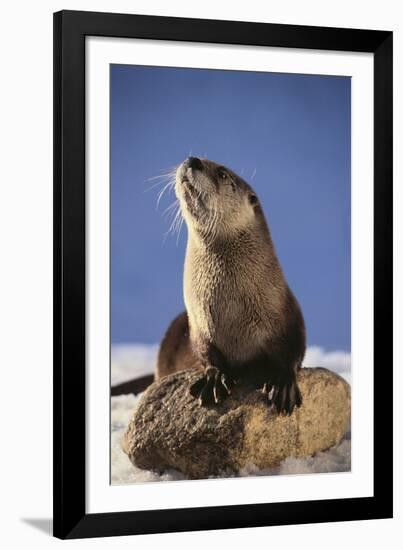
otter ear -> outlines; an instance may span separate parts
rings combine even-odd
[[[258,203],[258,199],[256,195],[254,194],[250,194],[249,197],[249,201],[251,205],[256,205]]]

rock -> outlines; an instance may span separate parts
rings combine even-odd
[[[258,390],[239,385],[234,388],[231,396],[218,406],[202,407],[189,393],[189,387],[201,374],[196,370],[178,372],[152,384],[145,392],[132,418],[122,443],[122,447],[134,465],[142,469],[162,471],[173,468],[193,479],[238,472],[245,467],[254,466],[260,469],[272,468],[288,457],[306,457],[327,449],[340,442],[349,425],[350,417],[350,386],[344,379],[324,368],[302,368],[298,375],[298,382],[303,398],[303,405],[290,416],[279,416],[267,406],[267,398]]]

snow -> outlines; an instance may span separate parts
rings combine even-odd
[[[121,448],[121,440],[133,413],[143,394],[136,395],[130,394],[111,397],[111,484],[129,484],[153,481],[170,481],[187,479],[184,475],[174,470],[167,471],[162,476],[155,472],[143,470],[134,467]],[[343,439],[337,446],[308,458],[296,458],[290,457],[284,460],[277,468],[260,470],[253,464],[249,465],[236,475],[243,477],[250,476],[287,475],[350,471],[351,466],[351,435],[348,431]],[[111,379],[113,385],[148,374],[153,373],[159,345],[133,344],[135,345],[113,345],[112,350],[112,366]],[[323,348],[315,346],[308,348],[303,366],[310,367],[322,366],[344,377],[350,384],[351,376],[351,357],[349,353],[341,351],[326,352]]]
[[[335,372],[344,378],[348,382],[351,384],[351,354],[344,351],[334,351],[328,352],[324,350],[324,348],[317,346],[311,346],[307,348],[303,364],[306,367],[323,367]]]
[[[112,363],[111,376],[111,382],[112,386],[125,382],[132,379],[141,377],[154,372],[157,359],[159,344],[139,344],[116,344],[112,345],[111,354]],[[323,367],[333,371],[344,377],[350,383],[351,358],[351,354],[344,351],[335,351],[327,352],[324,348],[317,346],[310,346],[307,349],[304,361],[304,367]]]
[[[180,472],[173,471],[164,473],[162,476],[154,472],[140,469],[133,466],[127,456],[121,448],[121,440],[127,426],[136,406],[140,400],[142,393],[137,396],[132,394],[112,397],[111,402],[111,480],[112,484],[127,484],[151,481],[162,481],[186,479]]]
[[[114,344],[111,348],[111,385],[113,386],[154,372],[157,359],[159,344]]]

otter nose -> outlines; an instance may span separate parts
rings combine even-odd
[[[197,170],[203,170],[203,164],[201,160],[199,158],[190,156],[186,161],[187,166],[192,169]]]

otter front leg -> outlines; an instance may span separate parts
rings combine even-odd
[[[231,391],[232,382],[226,374],[222,372],[216,367],[211,366],[206,368],[205,375],[194,383],[190,388],[190,392],[192,396],[199,399],[199,402],[202,406],[212,404],[218,404],[229,395],[230,395]]]
[[[296,374],[294,370],[276,370],[263,385],[262,391],[268,398],[269,405],[274,407],[278,414],[282,414],[291,415],[295,408],[299,408],[302,403],[302,397],[296,379]]]
[[[192,396],[199,399],[199,402],[202,406],[210,404],[218,404],[228,396],[231,392],[231,388],[234,382],[228,373],[228,366],[225,358],[213,343],[200,342],[193,347],[195,352],[200,359],[205,369],[205,374],[190,387],[190,392]]]

